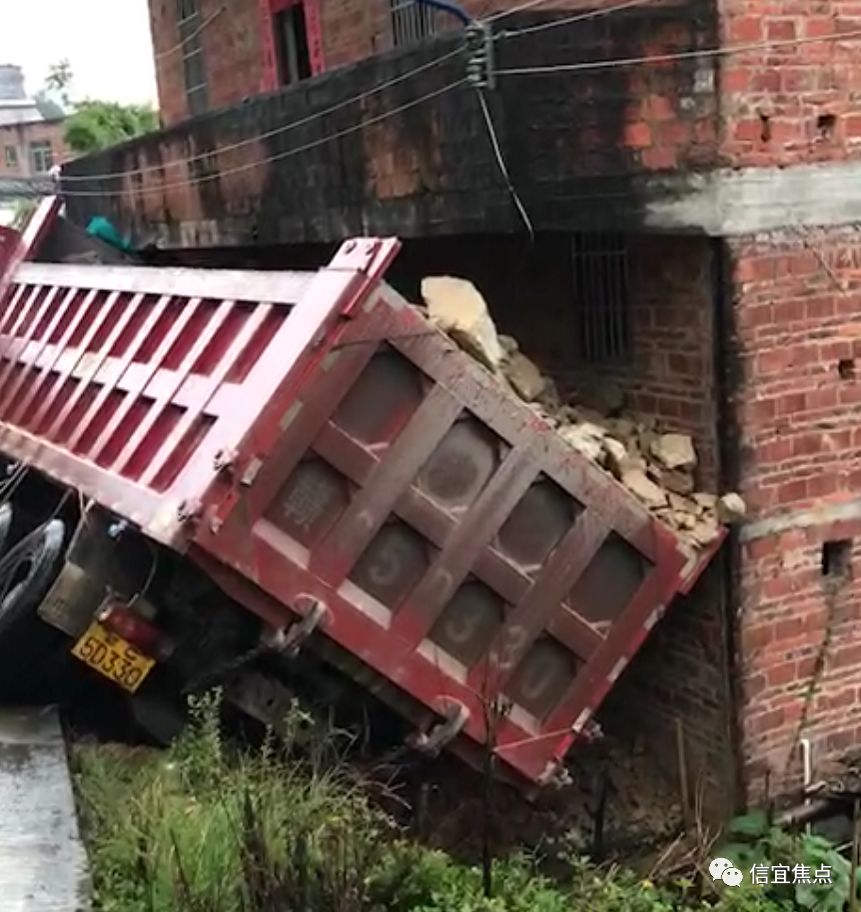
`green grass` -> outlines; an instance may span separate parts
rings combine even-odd
[[[492,899],[484,897],[481,872],[405,839],[395,824],[370,803],[339,757],[330,734],[307,738],[308,719],[296,709],[288,721],[286,741],[267,740],[258,751],[239,752],[221,739],[218,694],[196,701],[190,730],[166,753],[100,745],[78,745],[74,752],[76,780],[84,836],[90,852],[97,912],[706,912],[777,912],[798,908],[752,889],[712,893],[710,900],[693,899],[688,884],[664,890],[622,869],[599,870],[583,859],[569,859],[571,875],[564,883],[552,882],[538,872],[535,861],[524,856],[495,862]],[[316,747],[298,751],[300,740]]]

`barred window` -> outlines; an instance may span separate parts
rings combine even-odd
[[[390,0],[392,23],[393,42],[396,47],[420,42],[435,34],[439,31],[439,11],[429,6],[410,0]]]
[[[182,44],[182,56],[186,96],[189,114],[193,116],[205,112],[208,107],[208,96],[207,81],[200,33],[201,23],[198,0],[176,0],[179,39]]]
[[[631,339],[627,240],[624,235],[612,233],[582,233],[573,235],[571,247],[573,288],[579,355],[583,361],[594,363],[624,363],[631,358]]]

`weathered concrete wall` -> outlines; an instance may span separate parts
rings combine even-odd
[[[387,117],[392,112],[465,77],[464,58],[459,54],[403,82],[285,132],[283,126],[329,109],[460,46],[460,36],[451,36],[408,51],[383,55],[154,135],[76,162],[66,171],[72,178],[153,168],[142,176],[68,183],[67,190],[96,194],[69,200],[74,217],[83,221],[95,212],[111,216],[140,240],[155,238],[165,245],[183,247],[326,241],[352,234],[391,233],[412,237],[480,231],[519,231],[523,229],[498,169],[475,92],[464,85]],[[677,167],[704,168],[717,163],[716,110],[713,61],[684,60],[667,66],[502,79],[489,100],[511,175],[538,230],[564,230],[623,224],[634,230],[646,219],[643,177]],[[599,19],[498,43],[498,66],[594,60],[670,50],[717,40],[712,0],[687,0],[677,5],[630,10]],[[203,153],[208,158],[189,166],[186,159]],[[511,27],[535,20],[511,17]]]

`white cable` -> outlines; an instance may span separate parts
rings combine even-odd
[[[262,159],[188,180],[175,182],[171,184],[161,184],[151,187],[140,187],[130,191],[76,191],[66,192],[61,189],[61,194],[64,198],[97,197],[119,197],[138,194],[153,193],[163,193],[169,190],[183,188],[199,184],[248,171],[269,163],[282,160],[323,145],[328,142],[359,131],[366,127],[385,120],[402,112],[430,100],[464,84],[467,80],[463,78],[390,110],[308,143]],[[215,157],[223,150],[214,150],[208,157]]]
[[[493,121],[484,93],[481,89],[477,89],[480,104],[498,166],[510,195],[523,221],[531,239],[535,236],[534,227],[526,209],[511,179],[498,139]]]
[[[609,59],[577,63],[513,68],[496,70],[496,76],[511,75],[546,75],[554,73],[590,71],[701,58],[714,58],[734,55],[751,51],[772,49],[843,40],[855,40],[861,38],[861,29],[818,36],[812,36],[793,39],[774,40],[706,49],[638,57]]]
[[[380,84],[335,104],[273,129],[218,148],[212,152],[199,154],[188,158],[171,160],[161,165],[155,165],[134,169],[90,175],[70,175],[61,177],[63,184],[96,181],[160,172],[170,167],[190,164],[210,158],[215,154],[230,152],[271,138],[298,128],[337,111],[350,106],[428,70],[462,52],[459,47],[443,55]]]
[[[575,14],[564,18],[556,19],[511,31],[505,31],[498,34],[496,38],[506,39],[539,32],[549,29],[607,16],[629,9],[646,5],[655,2],[655,0],[627,0],[616,5]]]
[[[158,61],[170,56],[178,51],[183,49],[185,45],[197,37],[219,16],[228,8],[223,4],[221,7],[208,17],[200,26],[174,46],[160,52],[154,54],[154,60]]]
[[[499,20],[508,16],[516,14],[552,1],[550,0],[530,0],[509,10],[504,10],[494,14],[481,20],[483,22],[488,24]]]

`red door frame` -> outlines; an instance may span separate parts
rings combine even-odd
[[[326,69],[322,35],[320,0],[259,0],[261,24],[261,39],[263,58],[263,67],[261,85],[261,92],[274,91],[280,87],[277,56],[275,46],[274,32],[276,15],[293,6],[300,4],[304,7],[307,40],[312,75],[317,75]]]

